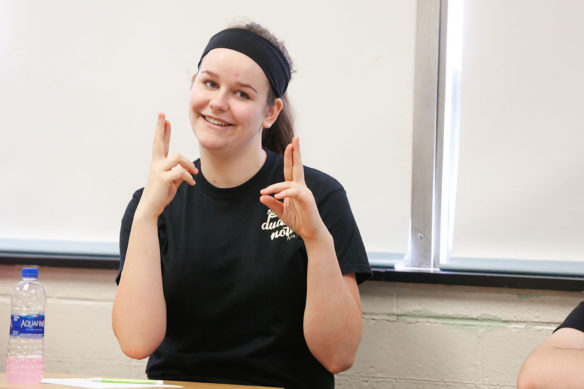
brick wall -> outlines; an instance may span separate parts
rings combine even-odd
[[[386,389],[431,388],[514,388],[518,369],[529,352],[549,335],[555,327],[582,299],[582,293],[532,290],[375,282],[367,282],[360,287],[364,314],[364,334],[355,365],[351,370],[337,376],[337,389],[380,388]],[[134,361],[122,355],[111,329],[111,308],[115,290],[114,278],[117,271],[107,270],[40,268],[40,279],[48,294],[45,352],[46,371],[64,373],[104,376],[144,377],[145,361]],[[4,370],[8,335],[10,291],[19,278],[19,266],[0,266],[0,371]]]

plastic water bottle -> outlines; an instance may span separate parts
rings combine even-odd
[[[44,336],[46,293],[38,281],[38,268],[22,268],[22,280],[16,284],[11,297],[11,314],[10,331],[6,364],[6,376],[9,383],[16,384],[32,384],[39,383],[43,377],[44,361]]]

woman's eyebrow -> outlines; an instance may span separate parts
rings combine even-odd
[[[256,89],[250,85],[245,83],[239,82],[237,82],[237,83],[240,87],[252,89],[256,94],[258,93]]]
[[[250,85],[242,82],[236,82],[237,85],[244,88],[248,88],[252,90],[257,94],[258,93],[256,89]],[[211,76],[212,77],[219,79],[220,78],[218,74],[212,71],[208,70],[204,70],[200,72],[203,73],[205,73]]]
[[[220,76],[212,71],[208,70],[204,70],[200,72],[202,73],[206,73],[213,77],[220,78],[218,77]]]

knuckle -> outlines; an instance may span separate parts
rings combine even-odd
[[[163,160],[158,160],[153,162],[152,167],[153,170],[159,172],[159,171],[163,171],[164,167],[164,160],[162,159]]]
[[[171,171],[163,173],[161,173],[160,176],[163,181],[167,183],[170,182],[172,182],[175,178],[175,173]]]

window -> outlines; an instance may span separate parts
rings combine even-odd
[[[420,195],[428,202],[432,198],[432,210],[412,207],[413,220],[421,212],[427,222],[412,229],[412,246],[408,266],[430,269],[565,274],[584,275],[584,183],[582,150],[584,146],[584,133],[579,115],[584,79],[580,71],[584,64],[584,56],[579,48],[584,44],[584,29],[576,18],[584,9],[584,3],[572,1],[547,2],[450,0],[442,2],[440,48],[423,51],[428,57],[438,52],[439,78],[423,84],[438,91],[435,150],[428,146],[413,162],[416,167],[431,158],[435,161],[435,173]],[[414,133],[414,145],[423,143],[429,132],[425,127],[423,132]],[[425,169],[418,170],[414,167],[413,180],[428,176]],[[414,110],[427,109],[432,103],[420,104]],[[430,46],[427,41],[418,37],[418,45]],[[435,3],[431,14],[438,18],[439,12]],[[432,242],[422,243],[429,236]]]

